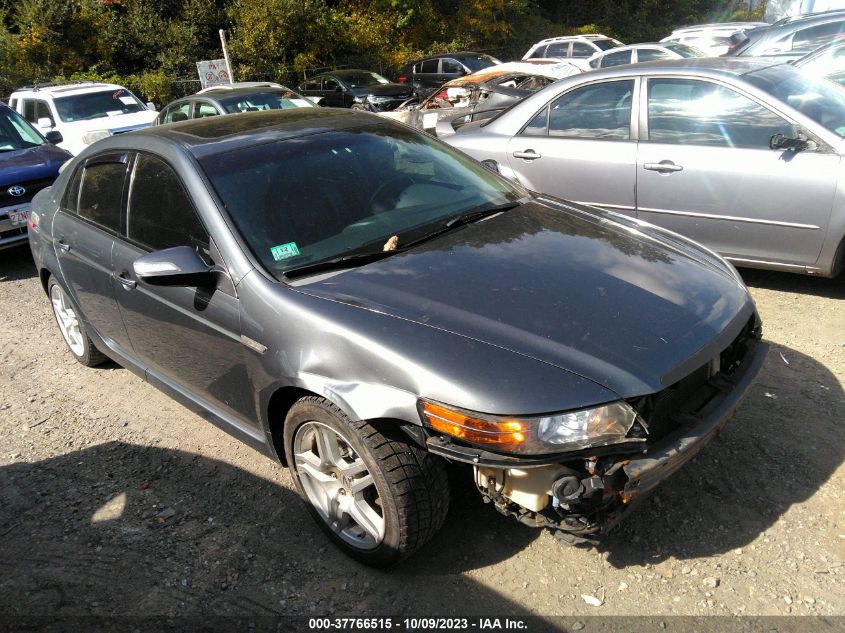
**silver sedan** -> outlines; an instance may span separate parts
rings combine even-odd
[[[737,265],[835,277],[842,267],[845,247],[845,180],[841,163],[845,145],[845,91],[832,83],[816,80],[788,64],[776,64],[762,60],[690,59],[641,64],[596,71],[554,83],[489,121],[463,126],[457,134],[441,121],[437,135],[506,176],[535,191],[607,208],[684,234],[721,253]]]

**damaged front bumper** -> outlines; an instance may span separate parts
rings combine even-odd
[[[460,445],[440,436],[427,438],[428,451],[451,460],[469,463],[474,466],[476,484],[483,497],[501,512],[533,527],[547,527],[568,533],[568,540],[591,540],[590,536],[608,531],[644,496],[698,454],[729,421],[740,404],[761,368],[768,350],[766,343],[756,339],[746,343],[748,348],[741,364],[731,376],[719,373],[706,380],[706,387],[715,394],[693,411],[686,411],[678,416],[678,429],[644,448],[641,443],[624,444],[542,457],[514,457],[486,452],[480,449]]]

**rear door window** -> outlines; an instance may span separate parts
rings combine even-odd
[[[798,52],[809,52],[828,42],[833,38],[845,32],[845,23],[841,22],[833,22],[807,28],[796,32],[792,41],[792,50]]]
[[[637,49],[637,62],[644,62],[667,59],[671,56],[666,51],[659,49]]]
[[[433,59],[421,62],[421,67],[419,72],[423,74],[434,74],[438,73],[439,59]]]
[[[601,58],[599,67],[604,68],[621,65],[630,64],[633,51],[629,50],[606,54],[606,55]]]
[[[569,56],[569,42],[560,42],[548,45],[545,55],[547,57],[556,57],[565,58]]]
[[[169,123],[187,120],[190,118],[190,109],[191,105],[189,101],[175,104],[169,107],[164,118],[164,123]]]
[[[102,156],[89,160],[83,172],[77,211],[79,216],[115,234],[120,233],[121,225],[120,219],[127,165],[125,159],[119,156]]]
[[[591,56],[597,52],[596,48],[585,42],[572,42],[572,52],[571,57],[576,58],[586,58]]]
[[[577,138],[608,139],[624,140],[629,138],[633,88],[635,80],[621,80],[587,85],[566,93],[551,103],[549,114],[548,132],[550,136]]]

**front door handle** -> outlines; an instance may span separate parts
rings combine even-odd
[[[533,160],[541,158],[541,154],[537,153],[533,149],[528,149],[524,151],[514,151],[513,156],[517,158],[521,158],[527,160]]]
[[[136,288],[137,284],[137,281],[133,280],[128,277],[129,274],[128,271],[123,271],[120,273],[113,273],[113,277],[120,283],[124,286],[125,289],[130,290]]]
[[[672,161],[665,160],[658,163],[645,163],[642,167],[646,170],[661,172],[678,172],[683,170],[683,166],[674,164]]]
[[[64,238],[60,238],[56,240],[56,244],[61,251],[65,252],[69,252],[70,249],[70,245],[64,241]]]

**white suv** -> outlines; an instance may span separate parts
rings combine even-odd
[[[763,26],[770,26],[764,22],[730,22],[728,23],[719,23],[705,24],[685,27],[674,30],[672,34],[660,40],[661,43],[674,42],[692,46],[702,51],[708,56],[721,56],[727,53],[731,44],[731,35],[739,31],[743,31]]]
[[[590,70],[587,59],[598,53],[623,45],[620,41],[601,34],[588,34],[590,35],[564,36],[545,39],[533,45],[523,57],[523,60],[539,58],[546,58],[570,62],[585,70]]]
[[[38,128],[43,134],[53,130],[60,131],[64,140],[58,145],[76,155],[94,141],[113,135],[146,127],[152,123],[157,114],[152,104],[145,104],[126,88],[115,84],[87,82],[78,82],[69,84],[42,84],[17,90],[10,97],[9,106]]]

